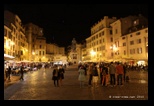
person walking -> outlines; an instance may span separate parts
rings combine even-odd
[[[20,73],[21,77],[20,75],[20,80],[24,80],[23,77],[24,73],[23,66],[21,65],[20,69]]]
[[[63,83],[62,82],[63,78],[64,80],[64,75],[65,71],[63,67],[62,66],[61,64],[59,67],[59,72],[58,70],[59,76],[59,84],[61,87]]]
[[[54,81],[54,85],[55,87],[59,87],[59,75],[57,66],[55,67],[54,68],[52,74],[52,80]]]
[[[86,80],[85,69],[84,71],[84,66],[81,65],[78,71],[79,74],[78,79],[80,83],[80,88],[84,87],[84,84]]]

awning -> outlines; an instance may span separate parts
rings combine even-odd
[[[24,60],[22,61],[20,62],[30,62],[32,61]]]
[[[12,56],[7,54],[4,54],[4,58],[8,58],[13,59],[16,58]]]

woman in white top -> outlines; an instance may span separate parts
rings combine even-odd
[[[79,75],[78,79],[80,82],[80,88],[84,87],[84,84],[86,80],[85,69],[84,71],[84,66],[80,66],[79,71],[78,69]]]

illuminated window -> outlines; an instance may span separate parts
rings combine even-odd
[[[141,43],[141,39],[137,39],[137,44]]]
[[[142,48],[137,48],[137,53],[140,54],[142,53]]]

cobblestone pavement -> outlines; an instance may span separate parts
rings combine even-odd
[[[148,100],[148,72],[144,72],[130,71],[129,73],[130,77],[130,81],[122,86],[118,86],[118,85],[114,87],[106,86],[108,87],[103,87],[99,85],[98,87],[91,87],[87,85],[88,79],[88,75],[87,77],[87,81],[84,87],[80,89],[78,78],[77,66],[73,65],[68,67],[65,72],[65,77],[63,81],[63,85],[59,87],[54,87],[53,82],[51,79],[52,73],[52,69],[48,69],[45,71],[41,70],[32,72],[28,72],[24,77],[24,81],[20,81],[18,80],[19,76],[11,76],[12,80],[12,85],[7,86],[10,82],[5,82],[4,87],[4,100]]]

